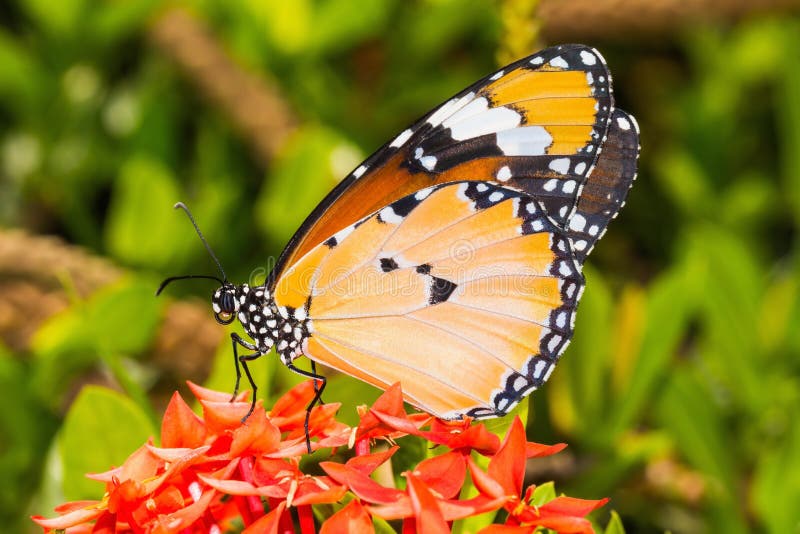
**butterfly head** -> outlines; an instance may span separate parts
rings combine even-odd
[[[224,282],[214,293],[211,300],[215,319],[221,324],[226,325],[232,323],[236,317],[239,309],[246,285],[236,286],[229,282]]]

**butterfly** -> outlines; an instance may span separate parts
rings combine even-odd
[[[246,363],[275,349],[282,362],[293,371],[318,381],[316,403],[326,383],[313,364],[319,363],[384,389],[399,381],[407,402],[444,420],[503,416],[547,380],[572,337],[576,308],[584,288],[583,262],[621,208],[636,175],[639,146],[639,130],[634,117],[615,107],[609,70],[600,52],[580,44],[550,47],[509,65],[461,91],[385,144],[333,189],[295,232],[263,286],[231,284],[217,261],[222,277],[207,276],[221,283],[211,298],[214,317],[224,325],[239,320],[248,338],[231,333],[238,387],[242,368],[255,391],[255,386]],[[312,360],[311,372],[294,366],[300,355]]]

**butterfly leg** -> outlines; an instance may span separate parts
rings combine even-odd
[[[312,359],[311,364],[311,372],[315,374],[317,374],[316,368],[316,364]],[[315,393],[318,391],[318,386],[316,379],[313,384]],[[319,400],[319,404],[321,405],[325,404],[323,398],[322,400],[321,393],[320,392]]]
[[[316,374],[316,370],[312,361],[312,370],[311,372],[300,369],[296,367],[290,362],[285,364],[287,368],[299,375],[313,379],[314,383],[315,395],[309,404],[306,409],[306,415],[304,423],[304,427],[306,439],[307,450],[310,455],[312,451],[309,432],[309,424],[310,414],[313,407],[321,401],[321,396],[327,382],[326,377]],[[318,386],[317,381],[321,382]]]
[[[243,339],[236,333],[231,334],[236,373],[236,379],[234,391],[231,400],[234,400],[238,393],[241,376],[240,364],[244,371],[252,390],[252,397],[251,406],[248,412],[242,420],[243,423],[255,409],[257,386],[251,375],[247,362],[254,360],[264,355],[257,351],[257,346]],[[257,352],[250,354],[240,356],[238,353],[238,345]]]

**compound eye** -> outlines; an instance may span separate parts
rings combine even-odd
[[[222,295],[221,303],[220,301],[220,306],[222,309],[222,313],[226,313],[231,314],[234,309],[234,296],[227,292]]]
[[[222,311],[215,314],[215,317],[218,322],[222,324],[230,324],[234,318],[234,313],[226,311]]]

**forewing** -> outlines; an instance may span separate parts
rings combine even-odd
[[[578,192],[592,168],[603,145],[613,104],[610,75],[601,55],[594,49],[580,45],[562,45],[544,50],[514,63],[472,85],[426,115],[377,151],[339,184],[310,215],[287,246],[271,276],[273,284],[284,270],[328,237],[380,208],[414,192],[437,184],[467,180],[502,183],[523,190],[538,199],[555,224],[564,227],[575,206]]]
[[[279,307],[304,308],[310,334],[302,350],[310,358],[384,389],[399,380],[409,402],[442,418],[487,417],[503,414],[546,380],[571,337],[574,313],[584,282],[565,232],[551,221],[538,201],[519,191],[488,182],[456,182],[426,188],[389,204],[317,245],[278,279],[274,300]]]

